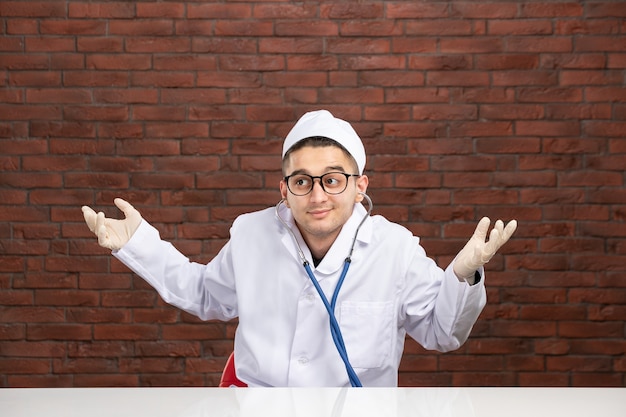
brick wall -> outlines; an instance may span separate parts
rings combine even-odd
[[[626,158],[626,8],[622,1],[361,1],[357,2],[51,1],[1,1],[0,7],[0,386],[90,386],[215,385],[231,348],[235,323],[204,323],[163,303],[155,292],[97,245],[81,218],[80,206],[86,204],[117,217],[112,201],[117,195],[128,199],[179,248],[194,260],[207,262],[224,243],[235,215],[277,203],[281,139],[301,113],[323,107],[352,122],[363,138],[369,155],[368,171],[375,211],[414,230],[429,253],[445,266],[464,243],[481,215],[520,221],[514,239],[488,264],[488,304],[467,343],[455,353],[433,354],[408,341],[399,379],[402,385],[483,385],[626,386],[626,194],[624,189]]]

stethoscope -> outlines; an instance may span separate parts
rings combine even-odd
[[[359,223],[354,235],[349,253],[344,262],[343,269],[332,296],[330,304],[328,300],[314,275],[309,263],[302,250],[294,233],[289,226],[281,217],[279,213],[280,206],[284,203],[284,199],[280,200],[275,208],[276,216],[289,232],[297,248],[300,259],[307,274],[321,298],[330,318],[330,329],[333,341],[342,360],[346,368],[350,382],[352,387],[363,387],[357,375],[349,361],[347,353],[340,328],[334,313],[337,299],[339,292],[351,263],[351,258],[354,248],[359,230],[366,220],[371,214],[373,207],[373,203],[368,195],[360,191],[360,193],[368,203],[368,210],[366,214]]]

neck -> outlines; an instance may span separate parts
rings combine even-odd
[[[320,260],[324,257],[329,250],[336,237],[336,236],[331,237],[333,238],[328,237],[324,239],[319,239],[310,236],[308,237],[303,236],[304,239],[313,257]]]

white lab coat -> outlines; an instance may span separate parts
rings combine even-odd
[[[232,225],[230,240],[207,266],[191,262],[169,243],[161,240],[157,230],[144,221],[128,243],[113,254],[156,289],[165,301],[201,318],[225,320],[240,317],[235,339],[236,372],[239,378],[251,386],[350,386],[346,370],[332,340],[327,311],[304,269],[292,237],[276,217],[273,208],[239,216]],[[390,222],[380,215],[367,218],[359,232],[350,267],[338,297],[335,314],[340,325],[350,361],[364,386],[397,386],[397,374],[406,332],[426,349],[445,351],[456,349],[465,342],[486,301],[484,279],[472,286],[457,279],[450,265],[445,271],[427,257],[417,238],[404,227]],[[329,301],[349,251],[355,231],[366,211],[362,204],[356,204],[353,214],[314,273]],[[294,224],[290,209],[282,205],[281,216],[292,228],[305,255],[313,268],[311,254]]]

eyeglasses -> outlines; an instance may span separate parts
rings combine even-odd
[[[347,187],[349,177],[358,177],[361,175],[355,174],[349,174],[341,172],[329,172],[320,176],[311,176],[307,174],[295,174],[284,177],[284,179],[290,192],[297,196],[303,196],[309,194],[313,189],[315,183],[314,179],[319,179],[320,187],[328,194],[334,195],[341,194]]]

